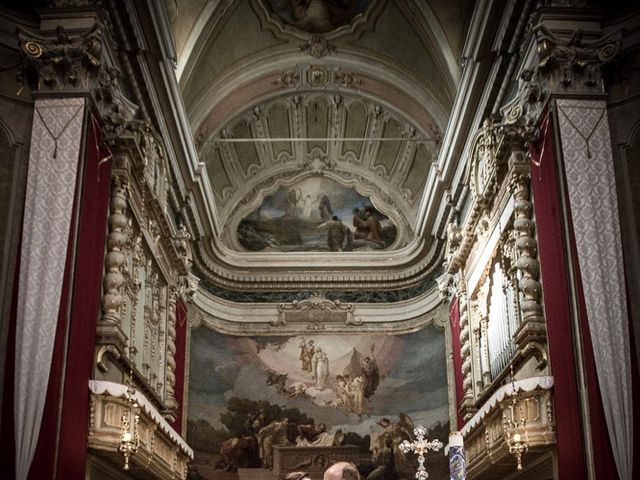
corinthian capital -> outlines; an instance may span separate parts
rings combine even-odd
[[[23,29],[18,32],[20,47],[24,61],[25,79],[34,92],[55,94],[66,93],[90,95],[101,118],[105,136],[110,139],[118,136],[133,119],[138,109],[137,105],[127,99],[120,85],[122,76],[120,70],[107,59],[113,57],[108,52],[108,32],[96,16],[92,21],[86,22],[89,26],[83,31],[72,35],[62,25],[58,25],[55,29],[41,32],[34,32]],[[69,2],[74,4],[84,2]]]
[[[23,56],[27,78],[34,90],[44,91],[51,90],[89,90],[92,84],[96,80],[102,64],[103,38],[103,27],[97,20],[91,28],[79,35],[71,35],[63,26],[58,25],[54,32],[40,33],[33,32],[21,29],[18,34],[21,52]]]
[[[541,24],[534,28],[537,42],[539,59],[538,71],[546,81],[548,90],[553,93],[574,92],[604,92],[601,70],[602,66],[612,61],[620,51],[621,45],[621,33],[618,32],[607,37],[593,40],[586,40],[583,30],[576,30],[568,40],[562,40],[555,35],[545,26]]]

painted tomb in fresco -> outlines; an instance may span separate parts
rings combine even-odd
[[[350,24],[356,15],[364,12],[371,0],[265,0],[272,12],[286,25],[291,26],[308,33],[324,33],[332,31],[344,25]]]
[[[386,249],[396,240],[397,228],[390,219],[375,208],[369,198],[362,195],[353,188],[344,186],[331,179],[324,177],[311,177],[300,181],[290,186],[281,188],[264,199],[259,207],[240,222],[237,231],[239,243],[246,249],[252,251],[348,251]]]
[[[192,478],[233,478],[238,468],[273,468],[275,445],[305,448],[356,445],[359,452],[358,466],[364,479],[412,479],[415,472],[415,456],[402,454],[398,447],[403,440],[413,438],[412,430],[417,423],[427,427],[429,438],[438,438],[446,443],[449,431],[448,394],[444,340],[444,332],[430,325],[419,332],[401,335],[322,335],[271,337],[231,337],[202,328],[192,331],[191,341],[188,440],[196,451]],[[428,459],[433,478],[445,478],[447,467],[446,457],[440,453],[431,455]]]

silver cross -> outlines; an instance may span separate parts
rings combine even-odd
[[[443,443],[437,439],[429,441],[424,438],[427,432],[427,431],[422,425],[418,425],[414,430],[416,440],[412,442],[405,440],[399,446],[400,450],[405,454],[411,451],[418,454],[418,460],[419,466],[415,476],[416,480],[426,480],[429,476],[425,467],[425,455],[429,450],[438,451],[443,447]]]

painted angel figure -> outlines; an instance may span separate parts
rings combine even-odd
[[[387,418],[383,418],[376,423],[384,429],[381,433],[372,429],[370,447],[376,468],[367,478],[371,480],[386,478],[413,478],[414,463],[413,459],[408,455],[403,453],[400,449],[400,445],[404,440],[412,441],[414,425],[410,417],[403,413],[399,413],[399,421],[395,423]]]

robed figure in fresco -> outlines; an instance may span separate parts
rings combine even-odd
[[[313,340],[305,341],[304,337],[303,337],[300,344],[300,354],[299,358],[302,363],[301,368],[303,372],[312,373],[312,360],[314,356],[315,352],[315,346]]]
[[[258,441],[260,458],[262,460],[263,466],[270,468],[273,466],[273,447],[277,445],[280,446],[285,446],[289,444],[287,436],[288,418],[285,418],[279,421],[275,420],[268,425],[260,429],[256,436]]]
[[[362,374],[364,379],[363,392],[364,397],[368,399],[372,397],[378,386],[380,381],[380,377],[377,362],[374,358],[367,356],[364,360],[362,366]]]
[[[318,348],[315,355],[313,359],[313,378],[316,383],[316,387],[320,390],[324,390],[326,388],[329,377],[329,360],[327,354],[323,352],[321,348]]]

